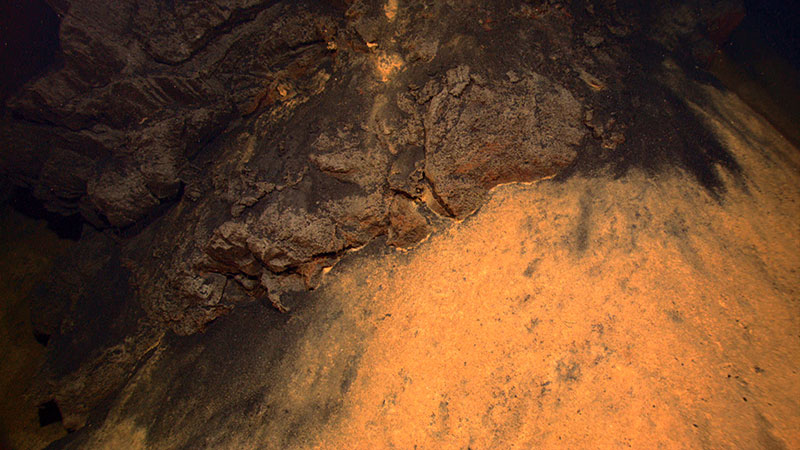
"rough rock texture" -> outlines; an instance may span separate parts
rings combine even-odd
[[[446,210],[456,217],[464,217],[479,207],[488,190],[501,183],[531,180],[554,175],[573,161],[577,155],[575,148],[586,132],[581,122],[581,106],[569,91],[536,74],[531,74],[522,79],[511,71],[510,81],[495,83],[491,87],[480,77],[470,78],[468,65],[448,70],[442,90],[430,100],[424,119],[426,133],[425,152],[425,173],[440,197]]]
[[[694,32],[700,15],[684,14],[697,22],[662,20],[646,31],[660,11],[634,13],[609,2],[565,6],[557,2],[444,2],[195,0],[191,2],[54,0],[52,5],[61,14],[59,62],[7,100],[0,129],[0,172],[10,183],[30,189],[46,208],[64,215],[77,214],[107,235],[103,249],[94,248],[98,237],[84,239],[83,249],[64,270],[70,283],[52,282],[39,295],[69,297],[34,319],[43,334],[54,334],[55,343],[39,396],[56,398],[70,428],[81,427],[89,411],[112,391],[165,330],[191,335],[239,304],[262,300],[285,312],[297,306],[287,292],[317,287],[322,273],[348,251],[386,234],[390,244],[406,248],[429,235],[435,214],[461,219],[478,209],[491,188],[501,183],[536,180],[583,167],[587,157],[621,171],[637,163],[651,169],[676,160],[713,189],[717,173],[696,161],[719,161],[730,170],[736,167],[710,144],[705,154],[673,136],[685,125],[660,120],[676,111],[649,110],[648,139],[629,139],[640,104],[655,105],[669,90],[654,85],[645,99],[627,91],[652,83],[634,49],[675,43]],[[99,339],[81,338],[76,324],[98,307],[110,308],[108,315],[119,331]],[[104,259],[89,271],[77,263],[93,252]],[[60,355],[80,342],[88,347],[65,363]],[[98,283],[103,288],[84,290],[81,285]]]
[[[15,121],[4,122],[0,136],[3,145],[2,166],[17,183],[31,187],[48,208],[67,214],[77,211],[96,226],[126,227],[149,214],[160,203],[177,195],[181,185],[181,172],[195,154],[230,123],[236,112],[251,111],[279,96],[292,96],[314,84],[304,76],[324,61],[326,16],[312,13],[303,6],[294,7],[273,2],[235,1],[198,1],[169,6],[159,1],[105,3],[89,1],[59,2],[55,7],[63,16],[60,27],[62,63],[28,85],[6,104]],[[67,160],[77,167],[58,175]]]

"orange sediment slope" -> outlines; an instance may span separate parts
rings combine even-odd
[[[339,296],[365,290],[373,295],[365,321],[373,327],[339,417],[319,434],[317,448],[687,448],[797,448],[800,444],[800,272],[800,154],[734,95],[704,87],[705,99],[715,105],[714,112],[695,107],[739,161],[745,174],[744,186],[727,177],[727,192],[719,203],[683,173],[675,172],[650,179],[637,172],[618,180],[575,178],[565,181],[500,187],[478,214],[436,235],[406,258],[389,256],[332,280]],[[370,273],[365,284],[354,283],[362,270]]]
[[[196,438],[198,432],[214,448],[428,449],[585,448],[800,448],[800,152],[733,94],[689,83],[665,66],[667,80],[692,89],[690,107],[712,128],[742,168],[738,177],[719,169],[726,191],[716,198],[678,168],[655,176],[633,171],[618,179],[602,175],[498,186],[478,213],[440,229],[414,249],[376,255],[352,254],[328,273],[312,304],[288,317],[287,327],[298,331],[277,363],[259,361],[259,349],[278,345],[267,337],[252,345],[254,356],[243,358],[250,366],[230,372],[215,388],[227,394],[185,398],[167,415],[171,431],[164,436],[147,429],[157,413],[137,406],[137,399],[165,389],[159,368],[170,367],[168,345],[134,375],[99,430],[88,440],[87,448],[176,448]],[[247,399],[248,413],[236,413],[238,398]],[[207,422],[219,425],[199,431],[190,424]],[[151,395],[154,406],[171,400]],[[235,341],[230,350],[248,346]]]

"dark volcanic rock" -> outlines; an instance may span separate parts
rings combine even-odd
[[[131,227],[137,235],[122,243],[143,310],[181,334],[193,333],[240,302],[264,297],[280,310],[288,310],[280,295],[294,288],[313,288],[325,266],[331,265],[344,250],[362,245],[378,235],[389,233],[392,245],[409,246],[430,232],[414,201],[453,217],[463,217],[478,208],[489,189],[500,183],[531,180],[553,175],[573,160],[584,131],[580,104],[560,83],[534,71],[526,58],[498,65],[494,53],[441,43],[480,39],[487,32],[457,10],[441,9],[442,19],[453,23],[452,30],[434,28],[438,18],[420,15],[416,21],[397,23],[386,17],[380,5],[354,4],[347,14],[316,5],[242,1],[172,5],[150,2],[108,10],[87,1],[63,7],[62,37],[65,63],[25,88],[8,106],[18,120],[9,124],[8,147],[34,147],[35,152],[4,152],[4,167],[14,168],[19,182],[32,187],[47,206],[66,213],[78,210],[95,226]],[[186,194],[178,205],[148,227],[144,220],[182,191]],[[75,153],[76,169],[60,174],[51,168]],[[19,130],[42,127],[52,146]],[[412,44],[392,41],[397,33],[413,33]],[[85,74],[85,62],[98,69]],[[462,62],[472,58],[473,69]]]
[[[180,172],[193,156],[230,123],[234,110],[253,110],[274,100],[275,95],[291,96],[318,84],[306,76],[322,62],[327,51],[322,33],[328,26],[324,15],[311,13],[302,6],[276,5],[272,2],[235,1],[175,3],[122,1],[110,5],[100,2],[76,1],[60,3],[62,64],[26,86],[6,106],[16,120],[6,123],[1,134],[3,171],[13,178],[25,175],[19,182],[30,187],[51,210],[80,213],[98,226],[97,215],[115,227],[125,227],[144,217],[165,199],[175,196],[180,187]],[[52,152],[70,151],[84,158],[79,167],[61,180],[48,175],[46,163]],[[32,133],[33,124],[43,124],[43,133]],[[34,147],[33,158],[17,150]]]
[[[470,75],[468,66],[460,66],[448,71],[440,92],[429,101],[425,117],[426,141],[425,173],[447,210],[456,217],[462,218],[481,206],[488,190],[499,184],[515,181],[529,181],[554,175],[573,161],[577,155],[576,147],[586,132],[581,122],[581,106],[569,91],[547,79],[534,73],[521,78],[515,75],[509,81],[492,83],[474,82]]]

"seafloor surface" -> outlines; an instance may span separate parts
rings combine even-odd
[[[800,152],[733,93],[687,80],[667,62],[663,77],[713,131],[742,167],[737,177],[721,169],[724,196],[715,196],[679,168],[654,177],[633,169],[622,177],[582,175],[497,187],[477,214],[445,227],[407,253],[375,245],[351,254],[329,272],[312,303],[287,317],[259,304],[241,308],[212,325],[205,334],[185,338],[167,337],[104,413],[64,446],[97,448],[617,448],[800,448],[800,285]]]
[[[122,2],[144,33],[107,9],[70,9],[60,40],[70,60],[55,71],[75,81],[85,66],[112,70],[138,115],[131,123],[95,84],[76,97],[88,121],[120,115],[107,145],[125,153],[131,139],[149,149],[125,173],[166,170],[168,184],[151,193],[117,179],[117,168],[75,157],[84,146],[68,125],[9,124],[3,156],[18,184],[12,196],[4,183],[0,195],[22,209],[21,191],[70,216],[57,229],[79,235],[78,203],[92,197],[84,218],[99,227],[137,222],[124,230],[86,228],[79,241],[59,240],[40,222],[6,209],[0,212],[0,448],[430,448],[800,448],[800,164],[796,72],[765,46],[746,19],[721,51],[690,31],[688,10],[667,6],[624,16],[616,6],[564,8],[558,4],[442,2],[434,9],[392,0],[335,12],[344,2],[298,4],[261,2],[211,30],[171,79],[197,75],[194,64],[215,68],[231,57],[219,86],[175,110],[169,98],[138,104],[165,73],[160,63],[122,51],[126,61],[152,70],[145,81],[118,67],[112,53],[85,61],[69,51],[99,40],[126,45],[161,36],[157,50],[182,41],[168,19],[152,21],[142,2]],[[57,83],[42,78],[34,82],[58,118],[74,119]],[[163,162],[207,138],[215,142],[191,158],[191,171]],[[234,99],[246,107],[241,118],[214,116]],[[22,102],[10,117],[38,116],[42,105]],[[188,134],[165,133],[187,119],[199,127]],[[255,67],[230,93],[220,88],[248,71],[236,61]],[[286,79],[259,72],[287,63]],[[92,24],[128,24],[100,36]],[[68,152],[50,144],[55,136],[67,136]],[[114,220],[92,222],[94,208]]]

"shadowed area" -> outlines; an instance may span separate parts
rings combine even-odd
[[[64,436],[65,431],[56,412],[58,406],[52,403],[38,404],[27,395],[35,377],[37,369],[45,360],[44,336],[39,336],[39,341],[31,324],[31,308],[28,295],[49,276],[57,260],[65,255],[74,245],[73,241],[60,239],[49,229],[45,220],[33,220],[7,207],[0,212],[0,318],[0,352],[3,356],[0,370],[0,447],[14,449],[42,448],[51,442]]]
[[[29,1],[7,1],[0,4],[0,64],[3,68],[0,72],[0,104],[4,103],[5,99],[32,77],[38,74],[55,61],[58,49],[58,16],[44,0],[31,0]]]

